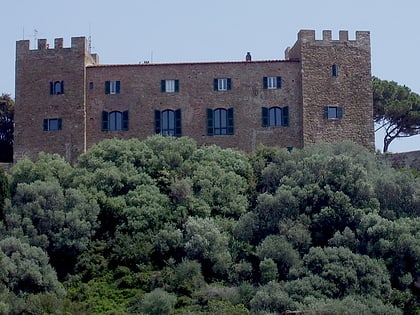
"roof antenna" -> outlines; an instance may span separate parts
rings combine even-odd
[[[91,54],[92,48],[92,44],[91,29],[91,25],[89,22],[89,29],[88,44],[88,50],[89,54]]]

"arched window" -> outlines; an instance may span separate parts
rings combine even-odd
[[[128,116],[128,111],[124,111],[122,112],[118,111],[114,111],[110,112],[103,111],[102,114],[102,130],[105,131],[124,130],[128,130],[128,123],[129,125]]]
[[[64,82],[62,81],[57,81],[53,82],[50,82],[50,94],[53,95],[57,95],[64,94]]]
[[[173,110],[166,110],[162,111],[162,129],[161,131],[162,135],[167,136],[174,136],[175,134],[175,115]]]
[[[182,135],[181,122],[181,109],[175,110],[168,109],[163,111],[155,110],[155,132],[164,136],[174,136],[178,137]]]
[[[114,111],[109,113],[109,130],[122,130],[122,113],[118,111]]]
[[[288,106],[283,107],[279,107],[275,106],[276,107],[269,107],[271,108],[263,107],[262,108],[262,123],[263,127],[274,126],[289,126],[289,111]]]
[[[234,125],[233,112],[233,108],[226,109],[222,108],[218,108],[216,109],[207,109],[207,130],[208,130],[207,134],[211,136],[214,135],[234,135]]]

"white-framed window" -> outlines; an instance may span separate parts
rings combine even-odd
[[[281,77],[277,76],[271,76],[269,77],[264,77],[263,80],[263,88],[266,89],[280,89],[281,87]]]
[[[105,94],[119,94],[120,92],[120,87],[121,85],[119,80],[114,80],[112,81],[106,81],[105,84]]]
[[[224,91],[231,90],[231,79],[229,78],[215,78],[214,81],[214,90],[217,91]]]
[[[163,92],[170,93],[179,92],[179,80],[169,79],[167,80],[161,80],[161,91]]]

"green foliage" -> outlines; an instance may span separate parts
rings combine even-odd
[[[280,314],[288,310],[322,314],[346,314],[350,310],[362,314],[415,314],[419,302],[420,222],[418,217],[420,194],[419,180],[412,173],[393,170],[379,161],[374,154],[349,142],[316,145],[299,150],[260,147],[250,155],[214,146],[200,147],[191,139],[154,136],[142,141],[110,139],[97,144],[80,157],[73,167],[58,156],[41,153],[36,161],[21,159],[6,177],[0,174],[1,195],[4,201],[0,229],[0,314],[242,314]]]
[[[49,263],[47,254],[39,248],[28,244],[14,237],[8,237],[0,240],[0,284],[6,287],[7,289],[16,294],[30,293],[51,292],[61,296],[65,295],[62,285],[58,282],[56,274],[54,270]]]
[[[420,133],[420,96],[409,89],[408,87],[399,85],[393,81],[380,80],[379,78],[373,77],[373,94],[374,116],[374,120],[379,125],[378,129],[384,128],[385,132],[383,152],[387,152],[391,142],[397,138],[404,137],[408,137]]]
[[[134,301],[130,307],[129,311],[130,310],[129,314],[138,314],[138,310],[139,311],[146,315],[171,315],[177,300],[175,295],[171,294],[160,288],[157,288],[149,293],[147,293],[141,298],[140,303]]]

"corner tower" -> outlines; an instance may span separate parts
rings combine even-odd
[[[14,161],[24,156],[35,159],[38,152],[58,153],[71,162],[81,154],[86,148],[86,66],[97,63],[97,56],[89,54],[86,37],[72,37],[70,48],[63,48],[63,38],[54,39],[54,48],[50,48],[45,39],[39,39],[37,49],[31,50],[29,40],[16,41],[16,96]]]
[[[302,97],[303,141],[304,145],[320,142],[333,142],[348,139],[374,150],[374,144],[373,106],[371,72],[370,32],[364,31],[357,31],[354,40],[349,40],[347,31],[339,31],[339,39],[333,40],[331,31],[324,29],[321,40],[315,39],[315,30],[301,30],[298,34],[298,39],[295,45],[286,51],[286,58],[290,60],[299,60],[301,65],[300,73]]]

